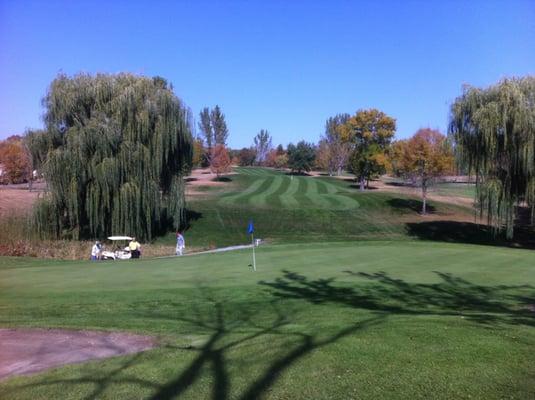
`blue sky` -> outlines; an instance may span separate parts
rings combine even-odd
[[[399,138],[409,136],[422,126],[446,130],[449,105],[460,93],[463,84],[482,86],[491,84],[506,76],[535,74],[535,1],[304,1],[101,1],[46,1],[0,0],[0,138],[42,126],[40,100],[58,72],[131,72],[149,76],[160,75],[172,82],[176,93],[197,115],[202,107],[219,104],[226,115],[230,131],[229,144],[234,148],[249,146],[259,129],[269,129],[275,144],[301,140],[316,141],[323,132],[325,119],[339,112],[353,113],[360,108],[378,108],[397,119]]]

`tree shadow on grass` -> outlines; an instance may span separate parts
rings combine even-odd
[[[378,190],[378,187],[370,186],[365,186],[364,192],[365,191],[369,191]],[[349,188],[360,190],[360,185],[356,183],[349,185]],[[354,183],[354,180],[353,181]]]
[[[268,366],[257,378],[252,380],[237,398],[243,400],[251,400],[263,397],[271,386],[276,382],[279,377],[299,359],[315,350],[336,342],[342,338],[379,322],[383,316],[375,317],[352,324],[327,337],[299,332],[290,332],[281,330],[290,320],[273,302],[271,305],[277,316],[269,325],[262,325],[254,322],[254,314],[244,309],[239,320],[233,320],[224,317],[224,304],[216,301],[213,306],[217,318],[210,320],[198,313],[196,319],[184,320],[204,330],[212,331],[204,344],[199,348],[190,348],[190,351],[195,351],[197,355],[194,361],[174,379],[168,382],[154,393],[151,399],[170,399],[178,396],[195,383],[200,376],[201,369],[205,366],[211,366],[213,379],[212,399],[220,399],[224,400],[229,398],[230,376],[227,370],[227,356],[232,349],[249,341],[262,337],[268,339],[268,335],[278,335],[293,336],[297,339],[297,343],[289,347],[285,353],[272,361]]]
[[[137,385],[156,388],[155,384],[148,380],[140,378],[136,376],[124,376],[125,371],[136,365],[141,357],[142,353],[139,353],[132,356],[127,357],[125,361],[118,367],[110,371],[103,372],[100,368],[90,368],[83,376],[71,379],[44,379],[35,383],[25,384],[18,385],[5,391],[4,394],[16,393],[26,389],[35,390],[35,388],[59,385],[70,391],[74,386],[83,386],[92,385],[93,389],[83,399],[88,400],[99,399],[113,384],[124,384]]]
[[[299,172],[295,171],[290,171],[292,172],[285,172],[284,174],[288,176],[299,176],[308,177],[313,176],[308,173],[303,171]]]
[[[114,392],[115,385],[136,385],[151,391],[151,399],[166,399],[177,398],[208,374],[211,378],[211,398],[225,400],[231,397],[243,400],[250,400],[266,397],[270,389],[297,361],[317,350],[382,323],[390,316],[397,315],[460,317],[484,326],[513,325],[535,326],[535,287],[530,285],[480,285],[448,273],[435,272],[439,279],[437,283],[410,283],[383,272],[369,273],[346,270],[347,276],[358,278],[357,282],[338,283],[334,278],[311,279],[295,272],[284,271],[282,276],[270,282],[259,282],[273,299],[262,307],[263,317],[259,315],[258,307],[240,304],[230,305],[216,298],[208,290],[200,289],[200,298],[189,306],[187,314],[179,301],[166,303],[165,307],[155,308],[152,302],[136,303],[141,316],[156,321],[177,323],[197,334],[202,334],[205,340],[198,344],[194,342],[184,345],[168,344],[163,347],[177,354],[177,375],[164,383],[139,377],[129,369],[136,364],[140,355],[130,357],[119,367],[110,372],[90,370],[80,378],[54,380],[44,379],[35,383],[16,386],[6,393],[29,388],[35,393],[35,387],[59,385],[69,390],[77,390],[76,386],[92,384],[94,388],[85,399],[95,399]],[[279,305],[280,299],[296,299],[319,305],[330,303],[349,308],[370,311],[373,316],[340,326],[335,332],[311,332],[285,328],[291,322],[292,308],[287,302],[284,308]],[[230,371],[228,362],[234,349],[258,339],[272,342],[275,335],[289,340],[256,376],[249,381],[240,393],[231,393],[233,375]],[[184,367],[180,360],[185,352],[193,352],[193,360]]]
[[[71,391],[77,386],[94,385],[94,390],[83,398],[88,400],[100,398],[105,394],[113,393],[115,385],[135,385],[151,390],[152,394],[149,398],[162,400],[178,398],[195,384],[208,371],[212,379],[211,398],[221,400],[230,399],[231,377],[228,366],[229,353],[237,347],[259,338],[269,340],[275,335],[293,339],[285,347],[282,354],[276,355],[258,375],[249,382],[241,392],[231,396],[241,400],[251,400],[265,397],[268,391],[286,371],[300,359],[316,350],[334,343],[343,338],[382,322],[385,317],[381,314],[349,324],[329,335],[322,332],[309,333],[284,329],[285,325],[292,322],[288,315],[278,307],[276,299],[268,304],[274,319],[267,323],[255,321],[259,310],[253,309],[230,307],[223,302],[213,298],[207,291],[202,291],[204,295],[201,305],[212,304],[210,311],[198,308],[194,302],[189,316],[183,316],[177,303],[169,303],[167,311],[155,311],[147,313],[147,317],[156,320],[168,320],[188,325],[196,332],[203,334],[206,339],[200,345],[190,344],[182,346],[167,344],[162,347],[172,352],[178,352],[178,357],[183,357],[184,352],[194,352],[194,358],[171,379],[163,383],[143,378],[129,371],[140,358],[140,354],[129,358],[117,368],[109,372],[91,369],[81,377],[70,379],[44,379],[35,383],[18,385],[8,390],[8,394],[27,389],[32,390],[35,394],[35,388],[59,385]]]
[[[385,181],[384,184],[389,186],[400,187],[406,187],[415,188],[418,186],[413,183],[409,182],[397,181]]]
[[[535,287],[530,285],[503,285],[489,286],[479,285],[448,273],[435,272],[441,280],[439,283],[427,284],[410,283],[390,276],[384,272],[370,273],[345,271],[348,275],[366,279],[358,286],[338,286],[333,278],[324,278],[312,280],[302,275],[289,271],[284,271],[284,275],[273,282],[260,282],[272,290],[273,295],[279,298],[302,299],[314,304],[334,303],[350,307],[389,314],[449,316],[461,316],[478,323],[498,323],[518,325],[535,326],[535,314],[532,310],[535,303]]]
[[[487,245],[506,247],[535,249],[535,237],[532,230],[527,227],[520,227],[515,230],[515,238],[512,240],[506,240],[502,232],[494,236],[490,227],[480,224],[466,222],[448,221],[428,221],[430,222],[410,223],[406,224],[407,234],[418,239],[456,243]]]
[[[192,223],[199,220],[199,219],[203,218],[203,216],[202,212],[200,212],[190,209],[186,209],[185,212],[185,222],[182,228],[183,230],[187,230],[191,228],[192,227]]]
[[[216,177],[211,180],[214,182],[232,182],[232,178],[231,178],[227,176],[219,176],[221,177]]]
[[[419,213],[422,211],[423,202],[420,200],[409,198],[394,198],[387,201],[388,204],[394,209],[403,212],[407,212],[407,211]],[[436,212],[436,208],[428,202],[426,205],[427,213],[431,214]]]

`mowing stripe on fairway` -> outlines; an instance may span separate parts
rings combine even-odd
[[[269,175],[263,171],[257,168],[251,168],[250,171],[252,175],[259,176],[263,177]]]
[[[333,194],[337,193],[341,191],[347,191],[347,189],[340,186],[335,185],[327,181],[322,179],[318,179],[318,183],[319,182],[324,185],[327,189],[328,194]]]
[[[262,176],[273,176],[280,175],[274,171],[264,168],[252,168],[252,169],[257,175]]]
[[[339,200],[337,195],[324,195],[323,197],[328,200],[329,204],[328,208],[331,209],[339,209],[343,208],[343,202],[340,200]]]
[[[318,179],[314,178],[315,183],[317,187],[318,193],[322,195],[327,194],[329,193],[327,185],[323,182],[319,181]]]
[[[320,188],[316,180],[312,178],[305,179],[307,184],[306,197],[310,199],[314,205],[320,208],[328,208],[332,205],[329,201],[326,196],[320,193]]]
[[[250,176],[257,176],[261,175],[256,171],[256,169],[250,167],[248,168],[243,168],[244,173]]]
[[[259,180],[254,180],[252,184],[246,189],[243,191],[226,196],[222,197],[219,201],[220,204],[230,204],[234,203],[236,199],[241,197],[250,193],[254,193],[263,183],[265,179],[257,179]]]
[[[299,183],[297,177],[290,177],[290,183],[285,192],[279,196],[280,201],[283,206],[289,208],[299,208],[299,203],[296,199],[296,195],[299,188]]]
[[[291,180],[288,176],[281,175],[282,179],[282,181],[277,190],[273,193],[268,196],[267,197],[267,203],[275,207],[282,207],[280,196],[287,191],[289,186],[291,182]]]
[[[245,175],[254,176],[263,176],[268,175],[262,172],[264,171],[254,167],[240,167],[238,168],[237,167],[237,172],[238,172]]]
[[[267,200],[268,196],[274,193],[278,190],[282,183],[284,178],[281,176],[276,176],[267,179],[271,181],[271,185],[265,190],[261,193],[257,194],[253,196],[249,199],[249,204],[253,205],[264,206],[269,204]]]
[[[275,178],[273,176],[269,176],[264,179],[259,179],[263,182],[262,183],[255,191],[245,194],[234,199],[235,204],[236,203],[246,203],[255,205],[251,201],[252,198],[257,196],[258,195],[262,195],[272,184]]]
[[[224,195],[218,203],[227,205],[236,204],[243,205],[285,208],[291,209],[300,208],[311,208],[341,210],[353,209],[359,207],[359,203],[352,195],[353,191],[341,185],[317,178],[297,176],[288,176],[276,171],[254,167],[241,167],[234,169],[239,173],[249,177],[249,186],[241,192]]]
[[[302,177],[298,177],[299,181],[298,191],[295,197],[298,202],[300,207],[310,208],[314,204],[310,198],[306,196],[307,191],[309,186],[308,183],[307,179]]]
[[[359,202],[348,194],[344,193],[338,193],[340,194],[331,195],[331,196],[336,198],[340,203],[341,204],[337,207],[340,209],[349,209],[356,208],[360,206]]]
[[[329,194],[321,196],[326,199],[327,199],[329,203],[326,208],[337,210],[345,210],[359,207],[360,205],[358,201],[352,197],[349,197],[345,191],[340,192],[336,186],[327,183],[315,181],[319,184],[325,184],[329,193]]]

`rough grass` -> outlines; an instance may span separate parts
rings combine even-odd
[[[435,193],[442,196],[449,196],[462,197],[472,199],[474,199],[476,193],[475,184],[471,183],[442,183],[435,185],[432,190]]]
[[[160,336],[162,347],[141,354],[65,367],[29,377],[13,378],[0,384],[1,399],[99,398],[272,399],[441,399],[464,398],[493,399],[526,399],[535,397],[534,369],[535,321],[532,307],[535,302],[535,253],[494,247],[416,242],[378,242],[265,246],[257,250],[258,273],[250,271],[250,252],[242,251],[232,253],[117,263],[64,262],[17,258],[0,258],[0,325],[5,326],[32,326],[135,331]]]
[[[34,257],[46,259],[82,260],[90,258],[90,251],[95,241],[84,240],[80,241],[70,240],[42,240],[31,232],[28,221],[26,216],[18,215],[0,218],[0,256],[21,256]],[[174,254],[175,248],[171,243],[167,244],[163,243],[156,243],[143,246],[143,257],[152,257],[170,255]],[[113,245],[104,241],[104,244],[112,247]]]

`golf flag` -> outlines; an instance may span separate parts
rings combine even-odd
[[[253,265],[252,263],[253,269],[255,272],[256,270],[256,263],[255,250],[254,233],[254,229],[253,222],[254,221],[250,220],[248,226],[247,232],[251,235],[252,245]]]

